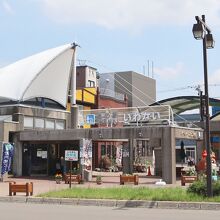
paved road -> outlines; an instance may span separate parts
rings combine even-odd
[[[38,219],[45,220],[43,219],[52,220],[70,219],[91,220],[97,220],[101,219],[110,220],[114,219],[115,220],[135,220],[133,219],[144,220],[148,219],[151,220],[182,220],[191,219],[195,220],[220,219],[220,211],[196,210],[176,210],[172,209],[168,210],[164,209],[156,209],[134,208],[121,208],[103,207],[81,206],[62,205],[42,204],[8,203],[0,202],[0,219],[9,220],[40,220]]]

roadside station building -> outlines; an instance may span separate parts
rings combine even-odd
[[[96,154],[94,143],[100,141],[116,141],[122,143],[118,150],[118,154],[121,154],[122,166],[122,170],[126,173],[132,173],[134,168],[134,161],[136,157],[141,156],[152,157],[154,151],[155,161],[155,170],[156,174],[161,176],[168,183],[174,183],[176,180],[176,140],[188,139],[195,140],[197,146],[196,151],[200,152],[203,139],[202,129],[198,128],[181,127],[175,123],[172,110],[169,106],[159,106],[151,107],[147,106],[115,109],[88,109],[78,110],[77,106],[72,106],[70,112],[68,109],[68,96],[75,92],[76,94],[76,88],[70,92],[69,85],[75,83],[73,67],[75,52],[75,47],[71,44],[69,44],[42,52],[0,69],[0,143],[13,142],[15,147],[13,162],[13,174],[17,176],[28,175],[54,175],[55,164],[64,154],[65,150],[79,150],[79,161],[74,164],[75,168],[82,167],[92,170],[92,162]],[[98,125],[93,127],[89,128],[92,125]],[[86,130],[84,126],[88,127]]]

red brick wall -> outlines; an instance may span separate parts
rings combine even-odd
[[[99,110],[101,108],[120,108],[127,107],[128,105],[127,100],[126,100],[123,102],[122,102],[108,98],[104,98],[100,97],[98,99],[98,106]]]

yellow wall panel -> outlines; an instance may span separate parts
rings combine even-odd
[[[85,90],[95,95],[97,94],[97,89],[95,88],[85,88]]]
[[[84,100],[83,101],[95,104],[95,95],[90,93],[85,90],[84,89],[83,94]]]
[[[82,101],[82,93],[83,95],[82,90],[77,90],[76,93],[76,100],[81,101]]]

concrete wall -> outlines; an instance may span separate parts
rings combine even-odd
[[[131,71],[127,71],[125,72],[117,72],[115,76],[116,81],[115,84],[115,91],[122,93],[127,95],[128,99],[128,107],[145,106],[155,102],[156,98],[156,80],[153,79],[138,73]]]
[[[76,70],[76,85],[77,89],[82,88],[86,87],[85,86],[86,69],[86,68],[82,66],[83,67],[77,67]]]
[[[132,85],[134,85],[132,88],[132,105],[135,106],[145,106],[154,103],[156,100],[156,80],[143,75],[138,73],[132,72]]]
[[[122,94],[126,94],[128,98],[128,107],[144,106],[148,105],[156,101],[156,80],[153,79],[138,73],[131,71],[123,71],[125,72],[107,73],[101,74],[100,81],[100,88],[103,88],[111,90]]]
[[[126,94],[126,95],[128,99],[128,106],[131,107],[135,105],[133,105],[132,88],[132,83],[133,85],[132,78],[132,72],[130,71],[126,71],[128,72],[117,72],[115,75],[115,91],[119,93]]]
[[[8,122],[0,121],[0,141],[5,142],[9,142],[9,132],[12,131],[18,131],[19,125],[17,122]]]
[[[14,152],[13,163],[13,174],[16,176],[21,176],[22,174],[22,142],[19,141],[19,136],[18,134],[13,136],[13,141],[15,144]]]
[[[97,70],[95,68],[88,66],[77,66],[76,71],[76,85],[77,89],[88,87],[96,87],[97,85],[97,77],[96,79],[97,74]],[[93,81],[94,82],[94,86],[91,86],[89,82],[89,81]]]
[[[79,140],[85,138],[101,141],[108,140],[119,140],[125,139],[129,140],[129,146],[127,146],[131,157],[127,158],[129,162],[133,161],[132,151],[134,143],[133,139],[138,139],[140,130],[142,134],[142,138],[149,139],[149,143],[151,147],[155,149],[156,158],[162,158],[156,161],[156,169],[162,173],[163,180],[164,180],[168,183],[176,183],[176,172],[175,168],[176,166],[175,143],[175,138],[189,139],[193,139],[197,140],[200,138],[198,133],[202,131],[198,129],[191,129],[168,126],[155,126],[153,127],[140,127],[118,128],[103,128],[81,129],[64,130],[36,131],[22,131],[18,133],[19,137],[19,142],[45,141],[43,142],[52,141],[68,141]],[[126,166],[126,171],[132,172],[132,168],[131,164],[128,166]]]
[[[163,136],[161,140],[162,140],[161,146],[162,150],[162,176],[164,181],[169,184],[174,183],[175,183],[176,179],[176,156],[175,151],[176,153],[175,144],[175,138],[174,133],[175,135],[175,129],[173,128],[169,129],[164,129],[162,134]]]

